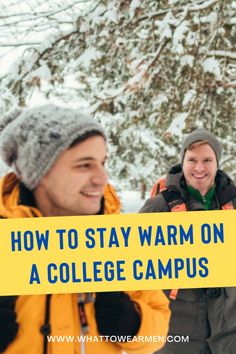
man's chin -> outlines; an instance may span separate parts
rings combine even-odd
[[[194,178],[193,183],[192,184],[194,188],[194,185],[197,186],[201,185],[199,186],[205,185],[207,180],[206,180],[205,176],[204,178]]]
[[[79,215],[94,215],[98,214],[101,208],[101,204],[97,205],[99,206],[95,206],[89,207],[85,209],[83,209],[85,210],[81,212],[84,213]]]

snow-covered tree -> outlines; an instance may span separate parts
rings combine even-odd
[[[8,108],[13,96],[19,105],[28,105],[33,94],[43,92],[46,97],[75,106],[86,108],[106,127],[110,143],[110,168],[114,178],[130,181],[134,184],[144,180],[150,184],[159,176],[165,173],[170,165],[178,161],[178,151],[184,135],[196,127],[203,126],[218,135],[224,144],[225,150],[222,167],[236,178],[236,170],[234,165],[236,129],[235,119],[236,113],[236,0],[105,0],[84,2],[71,0],[62,5],[60,1],[53,0],[51,9],[41,10],[41,18],[35,9],[29,10],[31,21],[26,17],[22,17],[18,24],[14,23],[15,29],[24,27],[29,42],[33,40],[28,28],[34,32],[35,42],[38,38],[34,31],[47,34],[46,38],[39,43],[28,43],[20,39],[26,48],[24,52],[1,81],[1,97],[3,110]],[[10,23],[5,27],[9,29],[14,27]]]

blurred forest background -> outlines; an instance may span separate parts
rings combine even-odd
[[[104,125],[109,138],[109,166],[111,179],[137,189],[143,181],[149,186],[160,176],[166,173],[170,166],[179,161],[179,151],[184,135],[197,127],[205,127],[217,135],[223,143],[224,151],[221,167],[236,180],[235,156],[236,146],[236,0],[100,0],[96,1],[72,0],[0,0],[0,111],[1,115],[18,105],[23,106],[31,106],[48,101],[88,111]]]

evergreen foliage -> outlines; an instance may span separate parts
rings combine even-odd
[[[28,44],[23,54],[7,74],[2,77],[0,89],[2,94],[0,109],[5,110],[16,100],[19,105],[27,105],[35,92],[41,92],[52,100],[87,109],[105,126],[110,142],[110,167],[113,178],[130,182],[134,185],[144,180],[150,184],[167,171],[169,167],[179,159],[179,147],[185,134],[202,125],[216,134],[225,145],[222,168],[236,179],[235,159],[236,117],[236,0],[113,0],[85,1],[83,7],[81,1],[70,0],[70,6],[65,9],[61,6],[56,14],[48,16],[45,11],[42,22],[38,23],[38,32],[43,31],[43,26],[52,23],[53,31],[47,32],[47,38],[35,44]],[[23,23],[27,24],[26,18],[22,18]]]

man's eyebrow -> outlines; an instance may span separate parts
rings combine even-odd
[[[77,162],[88,161],[95,160],[95,158],[91,157],[80,157],[82,158],[78,158],[73,161],[73,162]]]
[[[89,157],[84,157],[78,158],[73,161],[74,163],[78,162],[89,161],[95,161],[96,159],[95,157],[87,156]],[[107,158],[107,154],[104,158],[105,161]]]

